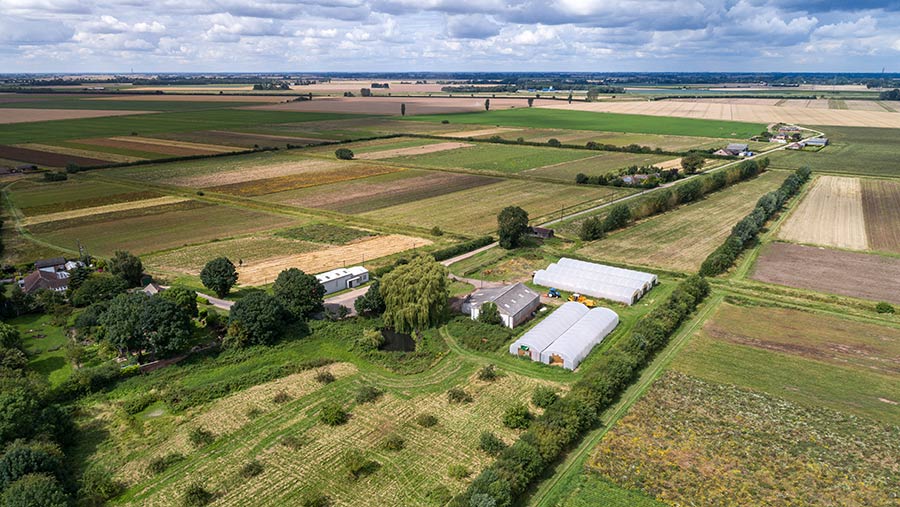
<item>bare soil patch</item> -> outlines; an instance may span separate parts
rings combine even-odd
[[[23,219],[22,224],[27,226],[37,224],[77,218],[100,214],[110,213],[134,209],[145,208],[167,205],[190,201],[190,199],[181,197],[166,196],[162,197],[105,205],[40,215],[33,216]]]
[[[819,176],[813,187],[779,231],[778,237],[784,240],[859,250],[865,250],[869,248],[865,218],[863,213],[862,192],[860,179],[829,176]]]
[[[344,266],[361,264],[382,257],[414,248],[432,244],[430,240],[394,234],[369,238],[353,243],[301,254],[277,257],[258,262],[246,263],[238,270],[241,285],[250,286],[264,285],[273,282],[279,273],[285,269],[296,267],[308,273],[318,273]]]
[[[874,250],[900,253],[900,183],[895,181],[862,179],[862,204],[865,218],[866,232],[869,242],[869,247]]]
[[[752,278],[760,281],[878,301],[882,300],[900,304],[900,293],[897,289],[897,280],[900,280],[900,259],[870,254],[841,251],[784,243],[773,243],[764,249],[757,262]]]
[[[432,98],[426,97],[359,97],[345,98],[341,97],[298,102],[258,106],[250,106],[243,109],[307,112],[324,112],[390,115],[400,116],[401,104],[406,104],[406,115],[420,115],[483,111],[485,98],[481,97],[461,97],[457,98],[437,97]],[[492,110],[507,109],[517,107],[528,107],[525,99],[511,99],[497,98],[490,101]]]
[[[137,157],[74,148],[33,143],[19,144],[13,146],[27,149],[46,152],[92,159],[100,159],[112,162],[123,163],[145,160],[145,159]]]
[[[240,183],[210,187],[213,190],[241,196],[256,196],[327,184],[342,181],[351,180],[395,172],[403,170],[399,167],[375,165],[370,166],[359,164],[345,164],[337,169],[320,171],[314,174],[295,174],[270,178],[256,179]]]
[[[121,116],[152,113],[150,111],[114,110],[93,110],[18,108],[0,108],[0,124],[6,124],[75,119]]]
[[[358,155],[354,158],[368,160],[374,160],[385,159],[404,156],[412,156],[464,148],[473,146],[472,144],[461,142],[443,142],[438,143],[402,148],[393,149],[369,152]]]
[[[70,163],[85,167],[95,166],[108,164],[110,161],[65,154],[42,151],[12,146],[0,145],[0,158],[15,160],[43,166],[56,167],[64,167]]]
[[[255,180],[294,175],[306,174],[313,175],[326,172],[334,171],[348,165],[336,160],[329,160],[307,159],[278,164],[255,166],[251,166],[239,169],[189,176],[165,179],[165,183],[183,186],[198,187],[208,187],[235,184]]]

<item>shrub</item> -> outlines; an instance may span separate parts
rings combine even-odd
[[[483,431],[480,436],[479,445],[480,449],[493,456],[499,455],[507,446],[503,441],[493,433],[488,431]]]
[[[78,491],[78,496],[86,501],[86,504],[99,506],[105,505],[106,501],[116,497],[122,492],[124,488],[122,484],[114,480],[112,472],[108,469],[96,463],[86,469],[81,478],[81,485]]]
[[[331,426],[337,426],[346,423],[349,417],[348,412],[343,409],[343,407],[336,403],[332,402],[328,402],[323,405],[319,415],[319,418],[322,423]]]
[[[477,376],[478,379],[484,381],[492,381],[496,379],[498,375],[495,365],[489,364],[484,366],[478,371]]]
[[[478,321],[485,324],[496,325],[502,324],[502,319],[497,306],[494,302],[487,302],[483,303],[479,310]]]
[[[0,492],[14,482],[29,474],[46,474],[58,477],[63,476],[62,453],[55,445],[17,440],[8,446],[0,459]]]
[[[442,486],[437,486],[426,493],[425,497],[431,504],[443,506],[452,500],[453,496],[449,489],[445,486],[441,485]]]
[[[423,413],[416,416],[415,420],[418,425],[425,428],[431,427],[435,426],[438,422],[437,418],[433,415],[425,413]]]
[[[603,238],[605,234],[604,222],[598,217],[589,217],[582,222],[579,232],[579,238],[584,241],[591,241]]]
[[[555,389],[549,386],[537,386],[532,393],[532,403],[537,407],[545,409],[554,403],[559,397]]]
[[[625,227],[628,224],[632,217],[631,211],[628,205],[623,202],[612,207],[603,224],[603,231],[606,232],[611,231]]]
[[[446,119],[441,121],[442,124],[449,124],[450,122],[450,121]]]
[[[356,346],[365,351],[371,351],[376,350],[382,346],[384,342],[384,338],[381,332],[376,329],[364,329],[361,334],[356,340]]]
[[[453,464],[448,467],[448,477],[455,479],[460,480],[464,479],[470,475],[470,471],[464,466],[459,464]]]
[[[282,445],[296,451],[302,448],[307,442],[307,440],[299,436],[293,435],[288,435],[281,438],[280,441],[281,445]]]
[[[66,507],[68,503],[66,494],[56,478],[52,476],[43,474],[29,474],[9,486],[2,496],[2,506],[7,507]]]
[[[484,236],[473,240],[460,243],[432,252],[432,256],[438,261],[446,260],[451,258],[488,245],[494,242],[494,238],[491,236]]]
[[[560,147],[561,143],[558,139],[554,138],[550,138],[549,140],[548,138],[547,144],[552,147]]]
[[[532,416],[527,407],[521,403],[517,403],[506,410],[503,417],[503,424],[507,427],[513,429],[523,429],[529,426]]]
[[[464,390],[457,387],[449,389],[447,393],[448,398],[448,402],[453,403],[469,403],[473,401],[473,397]]]
[[[352,160],[354,157],[354,153],[350,149],[346,148],[338,148],[335,152],[336,158],[343,160]]]
[[[315,379],[316,381],[323,384],[328,384],[334,382],[336,379],[332,372],[329,370],[321,370],[315,374]]]
[[[189,441],[196,447],[200,447],[211,444],[215,441],[215,437],[213,433],[201,427],[196,427],[191,430],[189,434]]]
[[[490,352],[499,350],[505,347],[512,336],[512,331],[505,327],[493,325],[484,324],[466,317],[457,317],[449,322],[446,327],[447,331],[457,339],[461,345],[468,349],[483,352]]]
[[[399,435],[395,434],[391,434],[383,441],[381,445],[385,450],[392,451],[398,451],[402,450],[405,446],[405,440]]]
[[[436,226],[434,226],[431,230],[431,235],[436,236],[438,237],[443,236],[444,232],[443,231],[440,227]]]
[[[263,472],[263,465],[259,461],[255,459],[245,464],[241,469],[240,472],[241,477],[246,478],[250,478],[255,477],[259,475]]]
[[[140,395],[126,399],[123,403],[123,410],[130,415],[134,415],[140,413],[156,401],[157,401],[156,395],[152,393],[145,393]]]
[[[263,412],[260,408],[256,407],[251,407],[253,408],[248,409],[246,413],[247,417],[252,420],[258,417],[263,414]]]
[[[880,302],[876,305],[875,309],[877,313],[886,314],[891,314],[895,313],[895,309],[890,303],[884,302]]]
[[[274,395],[272,399],[273,403],[282,404],[287,402],[292,399],[288,393],[284,391],[280,391]]]
[[[333,503],[330,497],[320,492],[311,492],[305,494],[299,503],[303,507],[330,507]]]
[[[207,490],[201,483],[193,482],[185,489],[182,499],[182,505],[186,507],[201,507],[210,503],[213,498],[213,494]]]
[[[152,459],[148,465],[148,472],[155,475],[163,472],[171,466],[183,460],[184,456],[179,453],[172,453]]]
[[[362,452],[357,449],[350,449],[345,454],[343,460],[344,467],[350,480],[357,480],[363,477],[370,475],[379,469],[381,465],[377,462],[366,457]]]
[[[361,404],[366,403],[372,402],[376,400],[383,394],[381,390],[373,386],[362,386],[357,390],[355,398],[356,402]]]
[[[51,182],[64,181],[68,179],[67,174],[62,172],[44,172],[43,175],[45,181]]]

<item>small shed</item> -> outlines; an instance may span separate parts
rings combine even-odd
[[[595,308],[588,311],[585,315],[545,349],[541,353],[541,362],[551,365],[558,366],[571,370],[575,369],[591,351],[598,344],[615,329],[619,321],[618,315],[613,311],[607,308]]]
[[[531,235],[539,238],[546,239],[552,238],[556,235],[554,229],[541,227],[531,227]]]
[[[149,296],[157,295],[164,290],[162,286],[154,282],[151,282],[144,287],[143,287],[142,291]]]
[[[324,286],[326,295],[328,294],[359,286],[369,281],[369,271],[360,265],[348,268],[340,268],[316,275],[317,280]]]
[[[534,361],[540,361],[541,353],[566,331],[586,314],[588,313],[588,309],[585,305],[575,302],[566,302],[550,315],[510,345],[509,350],[510,354],[520,356],[528,357]]]
[[[489,301],[495,303],[505,327],[514,328],[527,320],[541,305],[540,294],[521,283],[517,283],[506,287],[480,289],[467,296],[461,307],[463,313],[468,313],[474,321],[479,317],[481,306]]]

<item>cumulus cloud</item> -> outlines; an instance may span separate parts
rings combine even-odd
[[[485,39],[497,35],[500,31],[500,25],[495,22],[487,16],[480,14],[469,14],[465,15],[453,15],[448,17],[447,22],[447,33],[450,38],[463,39]]]

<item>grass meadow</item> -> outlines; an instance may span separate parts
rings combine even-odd
[[[824,131],[831,144],[817,152],[797,150],[782,150],[771,155],[772,166],[792,169],[807,166],[818,172],[851,174],[863,176],[898,177],[897,161],[900,156],[900,129],[849,127],[826,126],[813,128]]]
[[[570,150],[557,148],[491,144],[480,143],[469,147],[420,155],[396,157],[387,160],[396,163],[422,167],[449,168],[462,168],[495,173],[517,173],[530,169],[573,161],[589,157],[594,153],[586,150]]]

